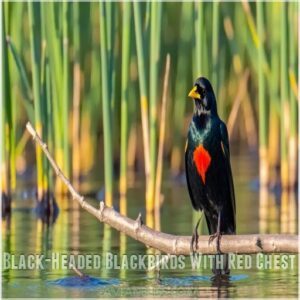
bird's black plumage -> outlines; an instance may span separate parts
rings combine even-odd
[[[217,111],[217,105],[213,89],[210,83],[206,78],[201,77],[196,80],[194,87],[189,95],[195,100],[195,110],[189,127],[185,155],[186,176],[189,193],[193,207],[197,210],[203,211],[205,216],[210,234],[235,234],[236,230],[235,212],[236,214],[234,188],[230,162],[230,156],[228,136],[226,125],[219,117]]]

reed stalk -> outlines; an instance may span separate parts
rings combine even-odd
[[[9,140],[8,142],[9,144],[8,148],[9,152],[8,163],[8,167],[10,168],[9,173],[9,183],[11,191],[14,191],[16,187],[16,155],[15,151],[16,143],[16,112],[17,108],[16,101],[13,101],[14,97],[14,90],[12,89],[13,79],[15,75],[12,65],[12,61],[8,54],[7,56],[8,62],[7,60],[9,74],[10,78],[9,80],[10,86],[7,88],[11,88],[10,95],[10,103],[8,108],[7,106],[7,111],[10,116],[8,118],[8,129],[7,136]],[[11,9],[11,3],[4,3],[4,8],[3,6],[5,16],[6,16],[4,20],[5,24],[5,30],[7,38],[6,42],[9,41],[9,34],[11,30],[10,25],[12,18],[13,17],[9,17],[9,12]],[[20,23],[16,21],[16,25]]]
[[[218,1],[214,1],[212,5],[213,5],[213,9],[212,16],[213,20],[212,25],[212,72],[212,82],[217,99],[218,97],[218,77],[219,67],[218,62],[219,44],[219,31],[220,33],[219,26],[219,5],[220,5]]]
[[[171,171],[174,177],[175,176],[179,175],[183,159],[184,143],[182,139],[182,135],[184,124],[183,120],[184,120],[187,94],[192,83],[192,74],[189,75],[194,64],[192,59],[187,59],[186,54],[189,50],[193,32],[190,29],[193,19],[192,17],[193,13],[193,3],[184,2],[186,3],[182,3],[180,27],[180,40],[181,42],[178,46],[178,58],[176,71],[175,88],[174,100],[173,121],[173,128],[174,132],[171,156]]]
[[[46,135],[48,139],[48,145],[51,149],[55,148],[53,147],[54,133],[53,119],[52,110],[52,105],[53,101],[52,100],[51,79],[50,69],[48,57],[47,57],[45,61],[45,75],[46,105],[47,109],[46,113],[47,131]],[[46,171],[48,178],[49,192],[53,191],[54,186],[53,179],[53,172],[49,165],[48,161],[47,164],[47,171]]]
[[[47,92],[46,83],[46,61],[47,57],[46,50],[46,43],[43,29],[42,31],[41,36],[41,50],[40,71],[40,83],[41,111],[41,115],[43,119],[44,123],[43,124],[42,133],[46,140],[48,140],[47,135],[48,129],[51,125],[51,124],[47,119],[47,112],[48,108],[47,105],[47,98],[48,96],[46,92]],[[46,196],[49,190],[48,180],[49,176],[48,172],[49,168],[47,160],[43,159],[43,190],[45,195],[44,198]]]
[[[162,3],[152,2],[151,5],[150,28],[150,92],[149,96],[150,110],[150,114],[149,119],[150,123],[150,165],[149,188],[149,192],[146,201],[146,209],[149,211],[153,211],[154,207],[155,179],[155,173],[157,157],[157,107],[158,85],[158,66],[159,60],[161,24],[161,7]]]
[[[41,4],[41,18],[43,21],[42,26],[44,26],[45,38],[47,41],[47,49],[51,79],[51,88],[53,116],[54,141],[55,153],[55,157],[60,163],[63,169],[65,168],[64,157],[64,131],[65,129],[63,125],[63,86],[64,82],[63,75],[63,66],[62,45],[56,20],[56,4],[52,2],[46,2]],[[56,181],[55,190],[57,193],[61,194],[66,192],[65,187],[58,181]]]
[[[112,135],[111,124],[112,126],[111,117],[111,105],[109,95],[109,84],[108,79],[109,77],[107,61],[108,63],[107,51],[106,22],[106,18],[105,3],[101,2],[99,3],[100,21],[100,43],[101,65],[101,74],[102,96],[103,123],[104,139],[104,165],[105,187],[105,201],[108,205],[112,205],[112,196],[113,188],[112,184],[113,180],[113,173],[112,150]]]
[[[260,178],[260,184],[263,186],[267,185],[268,181],[268,163],[267,142],[268,130],[267,126],[268,122],[267,113],[267,106],[265,88],[265,82],[263,66],[264,66],[264,49],[263,51],[264,43],[264,30],[263,7],[263,3],[258,1],[256,5],[257,7],[257,19],[258,41],[258,92],[259,114],[259,148]]]
[[[12,145],[13,147],[12,120],[11,95],[10,88],[10,73],[8,59],[8,49],[6,39],[6,26],[4,9],[4,5],[5,4],[1,3],[2,25],[2,46],[3,44],[2,53],[2,61],[4,73],[2,76],[2,97],[4,105],[2,106],[1,127],[2,140],[1,155],[1,175],[2,179],[0,185],[1,183],[1,198],[4,204],[4,197],[7,196],[8,202],[8,212],[11,208],[11,159]],[[4,216],[5,211],[2,211]]]
[[[107,48],[108,70],[108,89],[109,93],[110,103],[111,115],[114,110],[116,105],[115,96],[116,72],[115,63],[114,50],[115,50],[114,46],[115,38],[117,31],[116,6],[118,4],[107,2],[105,6],[106,10],[106,26],[107,36],[106,34],[107,42]],[[114,127],[114,123],[110,124]]]
[[[145,7],[142,9],[142,13],[144,10],[144,18],[142,26],[143,31],[143,41],[144,57],[148,59],[145,60],[145,70],[149,70],[150,68],[150,58],[149,60],[150,54],[150,31],[151,5],[151,1],[146,1],[148,2],[144,5],[141,5]],[[148,83],[150,79],[149,76],[149,72],[146,72],[146,80]]]
[[[63,132],[62,139],[64,167],[65,172],[70,176],[70,162],[69,139],[69,125],[68,127],[69,120],[69,80],[70,82],[69,75],[69,40],[68,36],[69,26],[69,2],[62,2],[63,32],[63,59],[62,57],[63,65],[63,86],[62,109],[62,124],[64,129]]]
[[[193,70],[194,76],[192,77],[196,78],[202,75],[203,73],[203,65],[202,67],[203,51],[204,30],[203,19],[203,5],[202,1],[198,1],[200,2],[195,3],[195,17],[194,21],[195,39],[194,64],[193,63],[194,68],[194,72]]]
[[[294,29],[297,28],[297,11],[299,15],[298,3],[288,3],[288,16],[289,32],[288,36],[289,42],[289,65],[290,91],[289,95],[290,99],[290,130],[288,155],[289,157],[289,169],[290,167],[289,176],[289,184],[291,188],[294,188],[297,182],[297,159],[298,161],[297,152],[297,138],[298,134],[297,130],[298,118],[298,103],[296,97],[292,91],[292,80],[291,80],[296,69],[297,55],[297,38],[296,36],[298,31]]]
[[[268,149],[269,165],[269,183],[271,187],[277,185],[277,167],[280,162],[280,147],[277,146],[280,145],[280,118],[279,113],[280,107],[279,88],[280,84],[279,77],[279,72],[272,72],[269,83],[270,95],[269,125],[270,130],[268,131],[269,137]],[[280,33],[277,28],[274,27],[272,31],[270,36],[272,43],[272,47],[271,60],[270,65],[272,70],[280,70],[280,60],[278,59],[280,56]],[[269,20],[269,26],[277,22],[277,16],[280,12],[280,3],[272,3],[272,7],[269,12],[270,13]]]
[[[127,164],[128,132],[128,107],[129,74],[130,52],[130,45],[131,23],[131,3],[127,2],[123,4],[122,41],[122,59],[121,82],[121,134],[120,157],[120,176],[119,191],[121,197],[125,196],[127,191]]]
[[[40,71],[40,45],[38,37],[36,33],[38,32],[37,15],[37,7],[35,3],[29,1],[28,6],[28,14],[30,30],[31,53],[32,73],[33,92],[34,104],[34,109],[35,123],[36,129],[39,135],[42,135],[43,125],[41,111],[41,100],[40,78],[41,78]],[[37,178],[37,193],[38,201],[42,201],[44,194],[43,185],[43,178],[44,176],[42,152],[40,148],[36,146],[36,156]]]
[[[24,65],[22,60],[19,54],[16,49],[14,42],[11,38],[11,37],[6,36],[6,41],[11,52],[17,68],[20,79],[21,88],[22,96],[24,97],[24,101],[22,101],[25,107],[29,120],[34,121],[34,117],[33,98],[32,93],[28,77],[26,73]]]
[[[135,35],[137,52],[139,84],[140,94],[140,104],[141,114],[142,128],[143,138],[144,160],[145,169],[146,187],[146,199],[148,199],[149,189],[150,162],[149,139],[149,129],[148,106],[148,96],[146,80],[145,57],[145,51],[143,45],[142,27],[141,16],[141,12],[140,5],[137,1],[133,3],[134,13]]]
[[[250,6],[248,2],[248,0],[246,0],[242,2],[242,5],[245,13],[248,26],[256,49],[260,48],[259,47],[260,41],[258,29],[256,28],[254,18],[252,14]],[[264,66],[263,64],[263,69],[266,76],[270,76],[269,75],[271,71],[266,56],[265,50],[264,48],[259,51],[262,51],[263,60]],[[249,51],[250,55],[252,55],[252,59],[255,66],[258,65],[257,62],[257,57],[253,54],[256,52],[252,51]],[[251,48],[251,46],[249,42],[247,46],[247,47]]]
[[[286,10],[287,5],[285,2],[281,2],[280,25],[281,29],[280,52],[280,88],[281,110],[281,115],[280,134],[281,166],[281,182],[283,189],[287,188],[289,184],[289,177],[288,154],[287,146],[288,140],[288,128],[290,119],[289,114],[288,88],[287,85],[288,74],[287,65],[288,64],[287,57],[287,8]]]
[[[158,155],[156,171],[155,196],[155,224],[160,224],[159,219],[160,221],[160,215],[161,195],[162,176],[163,168],[163,161],[164,143],[165,137],[166,117],[166,113],[167,99],[168,99],[167,95],[169,82],[170,64],[170,54],[167,53],[164,79],[163,88],[162,103],[161,110],[160,127],[159,134]],[[156,227],[156,231],[161,229]]]
[[[79,3],[77,2],[73,4],[73,23],[74,29],[73,36],[74,52],[73,75],[73,93],[72,116],[72,145],[73,143],[72,152],[72,180],[74,184],[78,189],[79,186],[80,168],[80,162],[81,158],[80,153],[80,106],[81,82],[81,78],[80,57],[80,32]]]

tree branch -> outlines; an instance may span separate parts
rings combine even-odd
[[[96,208],[85,201],[84,197],[79,194],[73,187],[68,179],[64,175],[50,154],[45,143],[41,139],[30,123],[25,126],[33,138],[42,149],[59,178],[64,182],[74,199],[79,202],[83,209],[84,209],[92,215],[96,217],[99,221],[107,224],[119,231],[148,246],[159,250],[168,254],[185,255],[190,255],[190,246],[191,236],[183,236],[173,235],[153,230],[142,223],[140,214],[136,220],[134,220],[120,214],[111,207],[106,206],[102,200],[100,203],[100,207]],[[298,235],[263,234],[253,234],[251,235],[223,235],[220,242],[220,249],[222,253],[252,254],[261,252],[266,253],[298,253]],[[216,243],[209,244],[209,236],[200,236],[198,242],[198,252],[204,254],[217,254]]]

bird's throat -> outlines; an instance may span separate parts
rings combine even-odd
[[[203,102],[200,102],[203,100],[196,100],[195,103],[195,107],[194,114],[198,116],[202,116],[204,115],[206,116],[210,114],[210,111],[204,106]]]

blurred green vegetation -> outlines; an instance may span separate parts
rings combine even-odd
[[[154,194],[163,78],[166,55],[171,55],[171,69],[168,93],[169,97],[166,118],[166,132],[164,152],[164,163],[175,177],[183,171],[184,144],[188,124],[193,108],[192,102],[187,100],[187,94],[197,77],[205,76],[212,82],[217,98],[219,115],[228,125],[231,142],[247,143],[250,149],[259,149],[260,169],[260,180],[263,185],[276,185],[280,180],[284,188],[295,186],[297,178],[297,161],[298,61],[297,50],[298,42],[297,27],[299,8],[297,2],[281,3],[255,3],[245,1],[241,3],[202,2],[170,3],[166,2],[118,3],[102,2],[98,3],[58,2],[40,3],[6,2],[2,3],[3,90],[3,115],[1,119],[4,136],[2,162],[3,191],[8,194],[16,188],[16,173],[23,171],[35,161],[24,151],[28,137],[24,125],[29,120],[33,123],[64,172],[78,188],[81,176],[94,171],[105,181],[105,196],[108,204],[112,204],[113,191],[117,189],[116,181],[121,177],[120,194],[126,194],[127,186],[133,180],[135,172],[145,173],[146,193],[151,210]],[[38,199],[42,199],[48,189],[65,192],[59,181],[52,182],[52,174],[40,150],[36,149]]]

